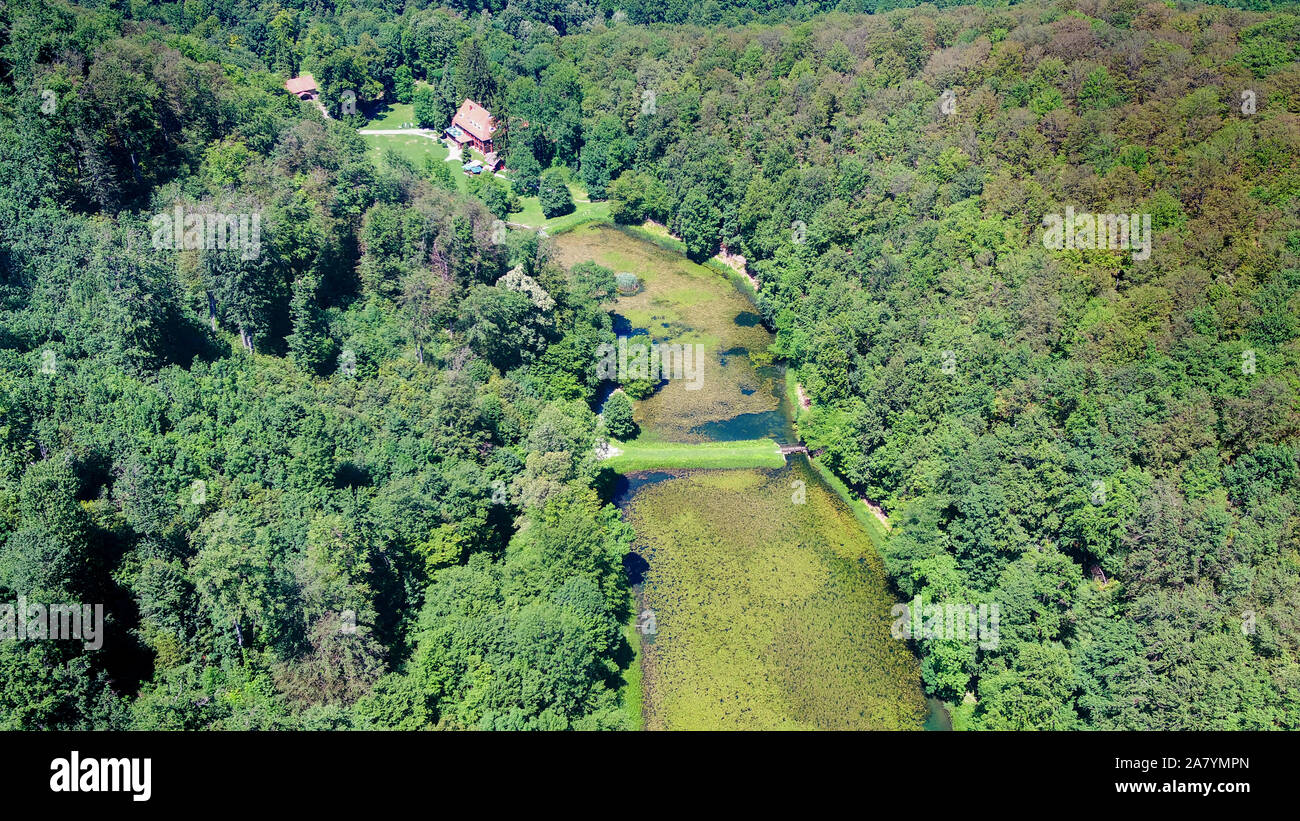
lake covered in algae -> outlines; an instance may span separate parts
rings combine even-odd
[[[791,435],[788,420],[780,405],[783,395],[779,369],[753,359],[751,352],[761,359],[772,339],[749,300],[715,269],[693,263],[683,255],[613,226],[590,223],[554,238],[560,262],[568,267],[590,259],[617,272],[631,272],[642,280],[642,287],[635,295],[619,297],[613,307],[617,332],[634,343],[645,339],[657,344],[702,344],[705,355],[701,384],[693,390],[687,380],[670,380],[650,398],[636,403],[635,418],[646,439],[682,442],[754,439],[767,437],[786,442]]]
[[[643,471],[625,478],[617,501],[637,533],[631,571],[645,607],[655,612],[657,632],[642,652],[644,721],[646,729],[921,729],[927,715],[916,658],[903,642],[890,638],[890,608],[895,602],[874,544],[854,514],[800,456],[781,469]],[[680,254],[610,226],[589,225],[554,238],[561,261],[568,266],[587,260],[640,276],[645,286],[635,296],[619,297],[611,308],[625,324],[622,333],[639,332],[660,342],[704,343],[710,364],[701,390],[687,391],[672,381],[635,407],[643,438],[677,442],[727,441],[768,436],[782,442],[794,442],[780,369],[766,365],[763,355],[773,338],[756,319],[751,303],[718,271],[692,263]]]

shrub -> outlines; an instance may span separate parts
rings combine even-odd
[[[633,410],[632,401],[626,393],[617,389],[607,400],[604,406],[602,414],[606,429],[610,436],[620,440],[625,440],[635,437],[639,431],[633,417]]]
[[[571,195],[561,172],[557,169],[549,169],[541,175],[539,187],[539,198],[542,211],[546,218],[551,218],[564,215],[573,212],[574,204]]]

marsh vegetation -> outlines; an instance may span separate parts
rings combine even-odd
[[[603,223],[589,223],[554,237],[560,263],[569,266],[589,260],[615,271],[631,273],[640,278],[641,288],[631,295],[619,295],[610,306],[622,321],[615,328],[628,335],[645,335],[655,344],[703,344],[708,354],[701,386],[697,391],[678,381],[668,380],[650,397],[637,403],[635,418],[646,441],[701,442],[719,438],[760,438],[769,432],[720,437],[710,429],[747,414],[779,414],[779,371],[769,366],[765,353],[773,338],[760,323],[743,321],[753,315],[751,303],[717,272],[622,229]]]
[[[802,456],[786,461],[777,444],[794,441],[781,370],[771,364],[767,351],[772,339],[748,299],[717,271],[629,231],[592,223],[555,238],[563,265],[589,261],[637,275],[644,286],[634,294],[617,296],[608,307],[623,319],[623,331],[664,343],[704,343],[710,368],[699,391],[667,380],[654,394],[634,403],[640,437],[621,443],[603,466],[632,476],[620,501],[637,534],[633,559],[638,611],[653,610],[658,625],[654,642],[641,641],[639,692],[626,702],[643,704],[646,729],[920,729],[926,713],[917,661],[906,645],[889,637],[889,614],[893,599],[871,532]]]
[[[787,467],[775,470],[698,471],[642,487],[627,510],[637,535],[633,548],[649,566],[643,584],[644,602],[656,613],[658,632],[655,643],[644,647],[646,729],[920,729],[925,713],[917,661],[905,644],[890,638],[888,614],[893,601],[877,551],[863,528],[838,498],[826,490],[801,457],[794,457]]]

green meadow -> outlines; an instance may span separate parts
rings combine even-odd
[[[423,169],[424,157],[429,156],[440,162],[445,162],[449,152],[442,142],[422,135],[413,130],[411,134],[371,134],[364,131],[358,132],[371,148],[371,153],[380,161],[385,150],[391,150],[413,163],[416,169]],[[459,163],[448,163],[454,179],[462,193],[467,190],[467,177],[461,170]],[[370,127],[377,127],[372,123]]]
[[[622,452],[602,462],[603,466],[622,473],[658,469],[662,470],[700,468],[779,468],[784,466],[785,458],[780,452],[779,444],[771,439],[691,443],[642,441],[618,442],[611,443]]]
[[[548,219],[543,215],[538,197],[520,197],[522,209],[509,215],[508,221],[517,225],[534,229],[544,228],[550,234],[564,232],[581,224],[596,221],[607,221],[609,217],[609,207],[606,201],[593,202],[589,200],[587,191],[579,184],[570,181],[567,185],[574,202],[574,211],[569,214]]]
[[[394,102],[390,101],[372,114],[365,127],[367,129],[390,129],[403,128],[405,123],[415,123],[414,104]]]
[[[588,222],[609,220],[609,207],[606,201],[587,201],[587,192],[579,184],[569,183],[569,188],[575,204],[574,212],[549,219],[543,215],[538,197],[523,197],[519,199],[521,210],[509,213],[505,220],[515,228],[527,230],[543,229],[552,234],[561,233]],[[381,161],[384,151],[391,150],[413,163],[416,169],[422,169],[426,155],[445,163],[449,153],[444,143],[419,134],[413,128],[409,134],[381,134],[367,133],[368,129],[399,128],[404,121],[401,114],[389,111],[381,118],[369,122],[365,129],[358,132],[371,148],[372,156]],[[458,188],[463,193],[468,193],[468,177],[461,169],[461,162],[447,163]],[[509,188],[508,174],[503,178],[497,180]],[[470,149],[470,156],[482,160],[482,155]]]

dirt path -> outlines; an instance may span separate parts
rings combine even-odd
[[[715,257],[715,258],[727,265],[738,273],[745,277],[751,285],[757,294],[760,287],[759,281],[747,271],[747,259],[739,254],[734,254],[728,253],[724,246]]]
[[[423,136],[431,139],[440,140],[440,134],[432,129],[416,128],[394,129],[364,129],[358,129],[358,134],[391,135],[410,135]]]
[[[799,403],[804,410],[807,410],[811,408],[811,400],[807,395],[803,387],[800,383],[796,382],[795,386]]]
[[[887,531],[891,529],[891,524],[887,516],[880,507],[872,503],[864,497],[859,497],[862,502],[873,514]]]

